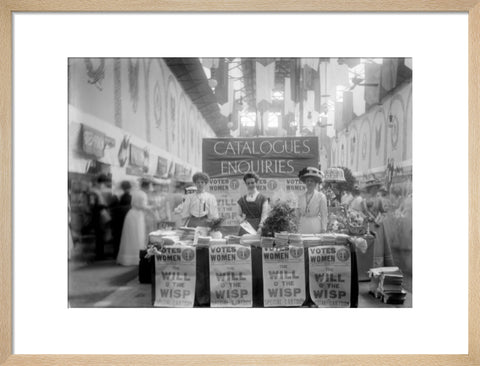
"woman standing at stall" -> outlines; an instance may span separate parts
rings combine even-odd
[[[209,177],[206,173],[198,172],[193,175],[192,179],[197,188],[197,190],[195,194],[186,195],[182,210],[182,218],[186,219],[185,226],[189,227],[208,226],[208,220],[218,219],[219,216],[216,198],[211,194],[205,191],[205,189],[209,181]]]
[[[299,173],[299,178],[306,186],[306,192],[299,197],[298,210],[299,224],[298,229],[300,234],[315,234],[325,232],[327,228],[328,214],[326,196],[321,192],[317,190],[317,185],[323,182],[323,173],[318,169],[314,167],[309,167],[302,169]]]
[[[259,176],[254,173],[246,173],[243,178],[244,181],[247,187],[247,194],[241,197],[237,202],[237,211],[242,222],[247,221],[260,236],[264,221],[268,217],[269,208],[268,199],[257,190],[257,184],[259,180]],[[238,235],[242,235],[247,234],[247,231],[241,227]]]

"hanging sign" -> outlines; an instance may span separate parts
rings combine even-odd
[[[308,248],[309,272],[309,281],[310,295],[314,303],[319,307],[350,307],[351,277],[351,255],[348,247],[341,245],[335,245],[333,246],[318,246]]]
[[[283,306],[301,306],[306,299],[305,282],[305,274],[304,251],[303,246],[291,246],[266,248],[262,248],[264,307]]]
[[[230,245],[214,245],[210,246],[209,251],[210,279],[210,287],[211,307],[252,307],[253,300],[252,289],[252,274],[251,251],[250,246],[228,244]]]
[[[195,248],[191,246],[179,245],[174,245],[161,247],[155,256],[155,297],[154,306],[159,307],[193,307],[195,294],[196,270],[196,255]]]
[[[104,156],[105,142],[105,134],[88,126],[82,125],[82,147],[83,151],[87,154],[93,155],[98,158],[102,158]]]
[[[130,165],[143,168],[145,159],[144,151],[145,150],[132,144],[130,144],[130,162],[129,160]]]
[[[203,170],[211,177],[241,177],[248,172],[254,172],[262,177],[295,178],[300,170],[308,166],[317,166],[319,157],[318,148],[318,137],[314,136],[307,137],[287,137],[277,138],[273,137],[251,138],[227,138],[203,139]]]
[[[118,153],[118,159],[120,167],[122,167],[126,164],[128,156],[129,138],[129,137],[125,135],[121,142],[120,147]]]
[[[129,165],[127,168],[127,173],[134,175],[142,175],[148,172],[150,155],[148,147],[143,148],[143,149],[130,143],[130,148]]]
[[[168,164],[169,164],[168,160],[159,156],[157,159],[157,165],[156,172],[156,176],[161,177],[166,177],[168,173]]]

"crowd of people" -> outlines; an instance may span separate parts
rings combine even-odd
[[[95,260],[101,260],[109,258],[116,258],[119,263],[127,265],[138,264],[138,251],[129,249],[133,241],[137,248],[147,241],[147,233],[156,229],[162,224],[174,227],[182,224],[179,212],[185,192],[185,182],[171,183],[147,177],[134,181],[125,180],[113,185],[111,178],[105,174],[99,174],[93,182],[77,181],[72,182],[70,189],[69,216],[69,237],[74,244],[86,237],[93,237],[95,244]]]
[[[112,181],[107,175],[101,174],[97,177],[94,186],[84,192],[87,199],[86,210],[89,220],[87,227],[93,234],[95,242],[95,260],[102,260],[106,258],[106,246],[113,249],[107,252],[121,265],[138,265],[139,251],[147,245],[148,233],[165,226],[176,227],[185,226],[189,227],[208,226],[214,221],[220,219],[216,198],[207,189],[209,177],[206,173],[198,172],[192,176],[193,184],[176,184],[172,193],[172,186],[147,177],[141,178],[138,182],[122,181],[116,187],[112,187]],[[412,194],[403,195],[399,189],[391,188],[390,192],[379,182],[361,187],[357,184],[350,190],[339,191],[334,184],[324,183],[324,173],[314,167],[307,167],[298,172],[298,177],[305,186],[305,192],[298,197],[298,203],[295,209],[298,231],[302,234],[317,234],[327,231],[328,207],[343,206],[347,210],[352,210],[361,214],[369,221],[379,224],[384,216],[389,213],[399,216],[411,215]],[[249,234],[261,235],[263,226],[271,208],[270,199],[258,191],[257,187],[260,177],[255,173],[246,173],[243,178],[247,193],[237,200],[238,235]]]

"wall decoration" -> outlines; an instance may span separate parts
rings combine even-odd
[[[382,127],[384,127],[380,124],[375,126],[375,147],[376,155],[379,155],[382,139]]]
[[[150,154],[149,148],[150,147],[146,146],[143,151],[144,152],[143,165],[143,169],[145,173],[147,173],[149,168]]]
[[[105,58],[98,59],[99,64],[95,67],[93,64],[92,59],[86,57],[85,62],[87,71],[88,83],[95,86],[101,91],[103,90],[102,83],[105,77]]]
[[[361,152],[362,160],[364,160],[366,159],[367,151],[368,142],[367,133],[364,131],[362,139]]]
[[[356,169],[356,160],[357,146],[358,140],[357,133],[356,129],[353,129],[350,133],[350,146],[349,161],[351,170],[355,171]]]
[[[128,157],[129,137],[130,136],[125,135],[120,145],[119,151],[118,154],[118,160],[121,168],[122,167],[126,164]]]
[[[168,177],[168,173],[169,161],[166,159],[159,156],[157,161],[156,176],[164,178]]]
[[[167,130],[167,150],[174,154],[178,151],[177,130],[177,93],[174,79],[171,75],[168,82],[167,101],[167,121],[168,125]]]
[[[179,100],[178,112],[179,134],[180,154],[182,158],[186,159],[186,151],[187,147],[186,145],[187,141],[186,137],[187,131],[186,133],[187,116],[186,101],[185,96],[182,91]]]
[[[83,125],[82,128],[82,149],[85,154],[94,156],[97,158],[102,158],[104,155],[104,151],[106,146],[105,141],[106,136],[105,133],[87,126]]]
[[[162,118],[162,112],[163,108],[162,97],[160,90],[160,86],[157,80],[155,83],[153,94],[153,108],[155,123],[155,127],[160,128],[161,126]]]
[[[391,139],[392,149],[395,150],[397,149],[398,140],[399,136],[399,124],[398,120],[396,116],[392,116],[390,123],[391,133]]]
[[[129,85],[130,99],[131,97],[133,111],[136,112],[138,103],[139,93],[139,70],[140,62],[138,58],[135,63],[132,59],[128,59],[128,73]]]

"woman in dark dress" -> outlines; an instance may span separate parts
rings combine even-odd
[[[256,232],[260,235],[264,222],[268,215],[269,209],[268,199],[258,191],[256,186],[259,180],[259,176],[254,173],[246,173],[243,178],[244,181],[247,187],[247,194],[243,196],[237,201],[238,207],[238,212],[241,222],[246,221],[251,225]],[[247,234],[247,231],[240,227],[239,235]]]
[[[128,181],[121,181],[120,187],[123,192],[117,204],[112,211],[112,229],[113,233],[114,253],[114,257],[116,258],[118,254],[123,226],[126,216],[131,207],[131,203],[132,197],[130,193],[131,189],[131,183]]]

